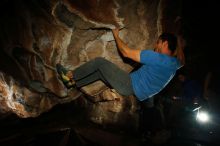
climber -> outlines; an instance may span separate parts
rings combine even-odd
[[[119,34],[119,29],[116,28],[112,30],[117,46],[119,50],[123,56],[137,62],[141,64],[140,68],[130,73],[126,72],[111,62],[103,58],[99,57],[92,60],[80,66],[73,71],[68,70],[64,68],[61,64],[56,64],[57,71],[61,79],[67,88],[71,88],[74,87],[79,88],[86,85],[98,80],[102,80],[108,87],[115,89],[119,93],[124,96],[135,95],[139,101],[145,100],[151,97],[156,94],[163,89],[172,78],[175,74],[177,69],[178,69],[182,66],[181,62],[182,60],[178,59],[178,55],[175,55],[177,43],[177,37],[170,33],[164,33],[160,35],[155,46],[154,50],[150,50],[131,49],[120,39]]]

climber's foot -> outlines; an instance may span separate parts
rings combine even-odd
[[[75,81],[73,80],[72,71],[68,70],[61,65],[62,64],[57,64],[56,67],[57,73],[58,73],[61,80],[65,86],[69,89],[75,86]]]

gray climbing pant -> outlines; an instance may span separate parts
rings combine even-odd
[[[98,80],[100,80],[104,82],[105,84],[111,88],[113,88],[120,94],[125,96],[134,95],[133,88],[132,89],[131,79],[129,73],[128,73],[121,69],[113,63],[103,58],[99,57],[98,57],[82,65],[74,70],[73,73],[74,74],[73,79],[75,80],[77,88],[78,87],[82,87]]]

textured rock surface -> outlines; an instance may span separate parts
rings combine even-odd
[[[73,70],[80,65],[96,57],[103,57],[115,63],[128,73],[132,70],[135,63],[121,57],[117,50],[112,34],[109,28],[121,27],[120,36],[131,48],[138,48],[143,49],[152,48],[155,40],[162,31],[176,32],[176,24],[175,20],[179,13],[178,11],[171,18],[167,12],[168,6],[172,2],[164,0],[104,0],[96,0],[92,1],[86,0],[65,0],[61,1],[55,0],[51,1],[47,0],[11,0],[10,2],[5,0],[1,4],[1,8],[6,7],[11,8],[7,10],[1,10],[0,35],[1,39],[0,45],[1,57],[0,64],[1,68],[0,89],[0,96],[1,112],[13,112],[22,117],[35,117],[51,108],[56,104],[66,102],[73,100],[75,95],[80,95],[78,91],[71,90],[67,90],[59,80],[54,69],[56,63],[61,63],[69,69]],[[123,97],[114,91],[105,86],[100,80],[81,89],[88,97],[83,99],[84,106],[88,108],[88,115],[89,119],[96,123],[105,124],[130,124],[135,127],[138,120],[137,108],[138,108],[135,97]],[[46,89],[46,93],[42,93],[32,88],[34,80],[44,89]],[[175,8],[172,12],[179,9]]]

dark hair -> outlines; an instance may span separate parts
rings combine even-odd
[[[177,38],[174,34],[170,33],[163,33],[159,36],[159,40],[162,40],[162,42],[167,41],[168,43],[168,45],[169,51],[170,49],[173,54],[176,49],[177,45]]]

